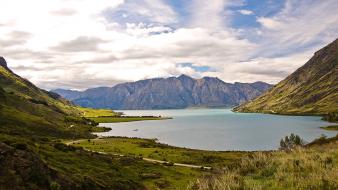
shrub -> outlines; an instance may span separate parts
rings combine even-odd
[[[39,104],[43,105],[48,106],[48,103],[46,101],[42,100],[33,99],[29,99],[29,101],[35,104]]]
[[[163,165],[168,166],[174,166],[174,163],[170,162],[164,162]]]
[[[324,115],[323,119],[330,122],[334,122],[338,121],[338,113],[330,112],[332,113],[328,113],[327,115]]]
[[[60,143],[56,143],[55,145],[54,143],[54,148],[55,148],[61,151],[66,152],[71,151],[75,151],[76,149],[76,147],[65,145],[67,144]]]
[[[286,136],[285,138],[280,140],[280,149],[283,150],[291,150],[298,146],[303,146],[305,144],[303,139],[301,139],[298,135],[294,135],[293,132],[290,136]]]
[[[16,149],[24,150],[28,150],[26,149],[28,148],[26,143],[17,143],[14,145]]]
[[[50,188],[52,190],[60,190],[61,188],[61,187],[57,182],[53,181],[52,183],[51,181]]]

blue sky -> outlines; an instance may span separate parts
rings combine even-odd
[[[243,5],[239,6],[235,6],[230,9],[234,12],[234,16],[232,22],[232,26],[235,28],[243,28],[260,27],[260,23],[258,22],[257,21],[257,17],[271,17],[273,16],[283,9],[285,1],[283,0],[248,0],[243,2]],[[247,10],[252,12],[253,13],[242,14],[241,11],[243,10]]]
[[[338,5],[337,0],[212,0],[107,0],[33,0],[29,1],[11,0],[4,0],[0,9],[0,54],[8,60],[10,68],[45,89],[61,88],[76,89],[83,89],[100,86],[112,86],[118,83],[149,78],[178,76],[184,74],[198,78],[206,76],[217,77],[227,82],[250,82],[261,81],[276,83],[305,63],[316,51],[338,37]]]

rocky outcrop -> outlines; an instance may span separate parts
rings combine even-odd
[[[0,66],[4,68],[8,71],[12,73],[12,71],[8,68],[6,60],[2,57],[0,55]]]

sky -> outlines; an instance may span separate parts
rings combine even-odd
[[[80,90],[101,86],[112,86],[118,83],[151,78],[176,76],[184,74],[197,78],[206,76],[217,77],[227,82],[249,82],[262,81],[275,84],[304,64],[319,49],[338,38],[338,0],[180,0],[24,0],[0,0],[0,55],[6,58],[9,67],[18,74],[28,79],[38,86],[47,90],[59,88]]]

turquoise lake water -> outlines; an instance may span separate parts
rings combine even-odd
[[[265,114],[245,113],[234,113],[229,109],[184,109],[180,110],[120,110],[127,115],[145,115],[166,116],[173,117],[173,119],[156,121],[142,121],[122,123],[111,123],[99,124],[113,129],[111,131],[98,134],[104,136],[121,136],[147,138],[156,138],[160,142],[175,146],[207,150],[243,150],[247,151],[258,150],[269,150],[278,149],[281,138],[292,133],[299,135],[305,140],[309,142],[323,134],[329,137],[335,136],[337,132],[324,130],[318,127],[330,125],[330,123],[322,121],[320,117],[304,116],[286,116]]]

